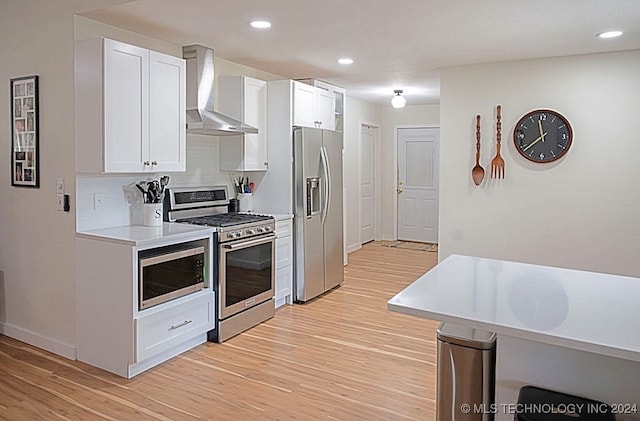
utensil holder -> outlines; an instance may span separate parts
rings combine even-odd
[[[239,210],[242,212],[252,212],[253,210],[253,194],[251,193],[238,193]]]
[[[143,224],[146,226],[161,226],[163,222],[163,205],[160,201],[160,203],[143,203]]]

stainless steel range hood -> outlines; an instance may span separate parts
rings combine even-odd
[[[217,136],[259,133],[258,129],[243,123],[232,118],[214,111],[214,50],[200,45],[183,46],[183,57],[186,61],[186,103],[187,133],[191,133]]]

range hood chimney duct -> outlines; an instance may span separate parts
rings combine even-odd
[[[186,61],[186,105],[187,133],[221,136],[227,135],[250,134],[258,134],[258,129],[243,123],[232,118],[214,111],[214,85],[214,50],[200,45],[183,46],[183,57]]]

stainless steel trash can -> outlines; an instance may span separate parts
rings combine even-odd
[[[437,331],[437,421],[486,421],[493,420],[493,412],[495,381],[495,353],[496,333],[449,324],[441,323]]]

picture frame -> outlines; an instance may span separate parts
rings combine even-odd
[[[38,75],[10,78],[11,120],[12,133],[11,148],[11,185],[17,187],[26,187],[39,188],[39,118]]]

